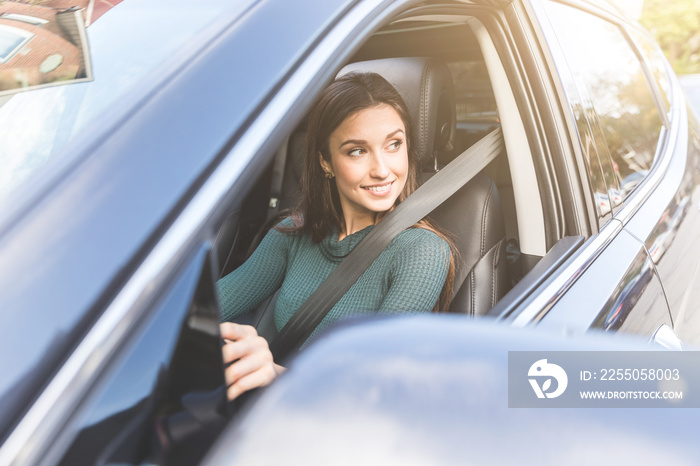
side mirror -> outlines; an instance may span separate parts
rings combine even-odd
[[[681,340],[669,326],[663,323],[654,333],[650,339],[650,342],[670,350],[684,350],[684,346]]]

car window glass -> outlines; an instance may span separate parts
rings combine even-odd
[[[553,28],[571,69],[580,92],[587,95],[607,146],[597,146],[605,174],[613,207],[632,190],[647,173],[652,164],[658,141],[662,124],[651,90],[642,70],[641,64],[622,31],[614,24],[585,12],[553,2],[545,2]],[[611,161],[606,160],[608,150]],[[616,194],[619,185],[620,193]]]
[[[500,124],[495,100],[491,84],[485,64],[482,60],[477,61],[455,61],[447,63],[453,78],[454,87],[455,114],[458,131],[457,136],[458,140],[456,146],[461,149],[469,147],[475,143],[491,130]]]
[[[458,122],[468,122],[476,115],[482,114],[492,116],[496,114],[497,109],[492,87],[484,61],[455,61],[447,63],[453,78],[453,82],[455,87],[455,97],[456,117]]]
[[[599,131],[594,132],[588,117],[594,113],[590,100],[581,95],[577,86],[566,56],[561,48],[546,16],[545,15],[540,23],[548,40],[549,50],[553,57],[557,72],[563,86],[569,108],[574,119],[585,166],[586,173],[591,191],[592,197],[592,202],[595,206],[595,214],[598,218],[600,226],[610,219],[612,213],[606,184],[597,150],[601,145],[600,140],[602,136]],[[602,145],[605,145],[604,139]]]
[[[591,117],[591,124],[596,141],[596,145],[604,179],[607,189],[606,193],[610,204],[610,208],[614,211],[622,204],[622,198],[617,165],[613,160],[606,141],[605,129],[601,121],[593,115]]]
[[[630,29],[629,32],[632,38],[645,55],[646,62],[660,91],[660,95],[667,111],[669,110],[669,105],[671,90],[668,75],[666,69],[666,59],[658,45],[653,40],[649,35],[641,31],[634,29]]]
[[[164,293],[141,328],[123,341],[114,364],[104,372],[100,381],[81,407],[72,426],[74,439],[64,455],[60,465],[92,464],[196,464],[209,444],[214,441],[223,426],[225,408],[224,381],[218,327],[218,311],[207,248],[203,247],[196,253],[171,286]]]

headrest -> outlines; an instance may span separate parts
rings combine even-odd
[[[354,63],[345,66],[338,74],[338,77],[353,71],[374,72],[382,76],[395,87],[404,100],[410,111],[419,166],[424,172],[437,169],[436,155],[438,151],[444,151],[453,149],[456,133],[454,90],[451,74],[446,64],[435,58],[396,58],[373,60]]]

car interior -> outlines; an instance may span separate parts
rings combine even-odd
[[[465,182],[429,215],[433,222],[450,237],[458,250],[453,298],[447,311],[470,318],[514,319],[518,307],[533,296],[543,302],[551,298],[534,289],[541,284],[548,286],[552,274],[598,225],[586,224],[586,212],[570,213],[580,205],[568,201],[578,195],[562,172],[575,178],[575,170],[556,158],[557,149],[547,144],[547,113],[538,110],[537,84],[527,79],[539,70],[526,69],[518,53],[518,31],[494,21],[493,10],[473,4],[433,6],[422,4],[399,14],[346,51],[334,50],[332,68],[313,71],[328,78],[309,84],[304,77],[289,104],[305,101],[306,108],[279,111],[278,118],[294,115],[282,124],[272,118],[269,127],[285,125],[278,133],[257,133],[271,147],[246,154],[256,160],[218,184],[216,197],[203,189],[196,196],[209,196],[214,213],[193,201],[185,207],[187,213],[197,211],[202,217],[181,216],[151,254],[131,280],[142,280],[136,287],[123,287],[110,306],[122,306],[124,316],[118,322],[109,308],[90,334],[96,346],[90,354],[77,347],[80,371],[58,381],[78,380],[74,398],[86,394],[83,401],[69,401],[56,416],[70,419],[50,448],[49,455],[38,460],[44,464],[61,454],[62,464],[82,463],[93,456],[99,464],[149,464],[161,456],[166,464],[194,464],[202,458],[228,421],[238,414],[250,392],[226,406],[226,401],[215,281],[244,264],[270,229],[293,212],[300,201],[308,108],[333,77],[354,71],[373,71],[395,86],[410,110],[421,184],[451,171],[452,164],[485,138],[500,130],[504,151],[475,176]],[[253,325],[271,344],[278,333],[273,318],[276,295],[235,321]],[[192,225],[176,255],[160,253],[181,224]],[[224,162],[235,161],[238,141],[233,137],[219,154]],[[122,305],[130,292],[138,304]],[[522,318],[529,325],[540,316]],[[565,145],[565,136],[551,143]],[[133,292],[143,286],[153,291]],[[93,335],[110,335],[106,341]],[[546,97],[545,105],[557,106]],[[530,307],[541,314],[541,306]]]
[[[372,35],[339,72],[338,76],[350,71],[372,71],[380,74],[396,87],[408,105],[412,117],[420,168],[419,182],[425,181],[495,128],[502,128],[506,151],[432,213],[430,218],[453,239],[462,260],[458,262],[454,288],[455,293],[449,312],[483,317],[546,252],[545,221],[533,157],[513,90],[491,35],[478,18],[463,14],[432,14],[430,10],[417,13],[400,17]],[[246,261],[268,230],[293,210],[299,199],[304,156],[305,122],[302,118],[274,155],[273,160],[241,203],[232,209],[216,236],[215,248],[221,278]],[[273,297],[239,322],[255,324],[259,333],[269,339],[277,333],[272,320]]]

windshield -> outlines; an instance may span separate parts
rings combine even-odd
[[[39,63],[27,64],[28,59],[40,46],[41,32],[37,29],[51,26],[43,9],[52,9],[84,20],[85,43],[75,40],[80,46],[72,47],[74,53],[86,55],[83,61],[74,61],[74,69],[66,74],[69,85],[58,85],[62,79],[45,83],[28,78],[23,81],[26,88],[38,85],[44,88],[26,90],[9,96],[7,85],[0,81],[0,103],[0,207],[37,179],[38,174],[71,157],[70,151],[63,150],[81,135],[107,123],[112,109],[129,98],[134,91],[152,87],[161,78],[156,71],[170,59],[175,60],[184,49],[202,46],[200,31],[234,3],[224,0],[200,0],[196,2],[177,0],[113,0],[108,3],[97,0],[83,0],[83,8],[66,8],[67,4],[76,5],[82,1],[53,0],[4,2],[0,0],[0,34],[0,64],[0,79],[9,68],[15,77],[43,73],[32,68],[42,67],[52,72],[69,62],[68,53],[51,51],[49,57]],[[8,13],[8,4],[15,7],[15,13]]]

